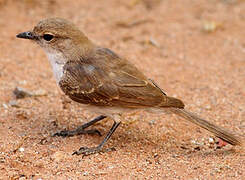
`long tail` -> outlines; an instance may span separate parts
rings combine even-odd
[[[243,144],[240,138],[237,137],[233,134],[222,128],[215,125],[203,119],[192,113],[187,111],[184,109],[174,108],[170,108],[171,112],[172,112],[195,124],[213,133],[214,135],[228,143],[232,145],[239,145],[241,146]]]

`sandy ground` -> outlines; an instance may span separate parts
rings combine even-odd
[[[245,3],[241,0],[185,0],[181,1],[173,0],[103,0],[79,1],[62,0],[58,1],[50,0],[45,1],[31,0],[0,0],[0,133],[0,179],[143,179],[241,179],[245,177],[245,153],[242,147],[233,147],[229,145],[222,148],[218,148],[212,135],[201,129],[184,121],[176,116],[170,114],[162,115],[139,112],[132,116],[127,116],[125,121],[118,129],[109,142],[105,147],[115,147],[116,151],[84,157],[70,155],[81,146],[96,146],[104,137],[86,135],[67,138],[51,137],[55,132],[65,129],[73,129],[79,125],[90,120],[98,115],[84,110],[76,103],[68,103],[56,85],[50,66],[44,53],[37,45],[25,40],[14,38],[17,33],[31,29],[40,20],[49,17],[62,17],[74,22],[82,30],[98,45],[111,48],[120,55],[128,58],[150,78],[154,79],[169,95],[182,99],[186,103],[186,108],[240,135],[244,135],[245,127],[245,27]],[[24,88],[30,92],[39,95],[16,100],[13,92],[16,87]],[[104,136],[108,131],[113,121],[107,120],[95,126]]]

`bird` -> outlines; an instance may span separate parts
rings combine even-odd
[[[98,146],[92,147],[82,147],[73,154],[86,156],[97,153],[113,150],[115,148],[104,148],[105,143],[107,142],[123,120],[122,114],[132,111],[141,109],[146,110],[156,110],[160,112],[167,110],[209,131],[222,140],[232,145],[242,145],[241,138],[225,129],[214,124],[185,109],[185,106],[182,100],[169,96],[152,80],[146,77],[135,65],[125,58],[117,54],[110,49],[99,46],[94,43],[70,21],[60,18],[49,18],[40,21],[31,31],[27,31],[17,34],[17,38],[21,38],[28,39],[38,44],[44,50],[51,65],[57,84],[64,93],[68,97],[82,106],[82,107],[102,114],[91,121],[80,126],[74,130],[65,130],[55,133],[54,136],[70,136],[82,134],[100,134],[99,130],[93,129],[85,130],[90,126],[108,117],[110,117],[114,122],[111,128],[103,140]]]

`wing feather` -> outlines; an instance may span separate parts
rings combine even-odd
[[[64,75],[59,83],[62,90],[73,100],[86,104],[110,106],[133,107],[131,108],[160,106],[165,107],[183,107],[184,105],[180,100],[166,96],[159,88],[150,83],[144,75],[134,66],[124,59],[122,59],[110,50],[103,48],[98,48],[87,57],[91,60],[83,59],[86,57],[81,57],[79,60],[67,62],[64,67]]]

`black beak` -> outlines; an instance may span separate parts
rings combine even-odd
[[[17,38],[32,39],[35,39],[35,37],[31,31],[26,31],[28,32],[23,32],[16,35]]]

